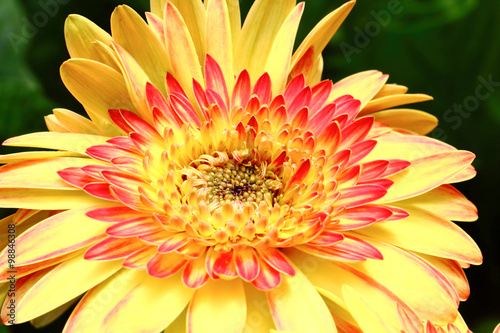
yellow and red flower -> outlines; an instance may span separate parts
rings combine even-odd
[[[354,5],[352,0],[322,19],[293,54],[294,39],[305,4],[292,1],[256,0],[242,27],[237,0],[177,1],[152,0],[146,23],[129,7],[119,6],[111,17],[111,36],[83,17],[69,16],[66,26],[67,45],[72,58],[61,66],[62,81],[83,106],[91,120],[65,109],[56,109],[46,120],[49,131],[7,139],[5,145],[53,149],[49,151],[26,152],[0,156],[0,206],[20,209],[2,221],[2,225],[16,224],[16,323],[31,321],[37,326],[45,325],[78,301],[66,325],[65,332],[267,332],[274,329],[303,332],[459,332],[468,330],[457,309],[470,293],[462,268],[481,263],[482,255],[473,240],[452,221],[473,221],[478,217],[474,205],[449,184],[473,178],[473,154],[424,136],[436,126],[436,118],[418,110],[389,108],[430,99],[426,94],[406,94],[406,87],[386,83],[388,77],[375,70],[356,74],[336,83],[321,80],[322,64],[321,52]],[[9,279],[7,239],[0,257],[2,281]],[[10,295],[6,295],[1,317],[8,324]]]

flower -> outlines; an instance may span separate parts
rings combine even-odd
[[[473,178],[472,154],[423,135],[434,129],[437,119],[421,111],[389,108],[430,99],[426,94],[406,94],[406,87],[386,83],[388,77],[375,70],[359,73],[338,82],[321,81],[322,51],[355,3],[350,1],[323,19],[292,55],[294,39],[305,4],[292,1],[256,0],[241,28],[237,0],[173,1],[152,0],[146,23],[128,6],[118,6],[111,17],[111,36],[80,15],[67,18],[66,39],[71,58],[60,67],[64,84],[84,107],[90,120],[66,109],[57,109],[45,119],[50,132],[35,133],[9,139],[5,145],[53,149],[1,156],[0,206],[19,209],[1,222],[16,227],[15,256],[6,238],[0,258],[3,282],[9,280],[9,258],[15,266],[16,296],[6,295],[1,317],[6,324],[32,321],[37,327],[46,324],[77,302],[64,330],[68,332],[210,332],[268,332],[275,329],[300,332],[421,331],[468,331],[457,309],[459,302],[467,299],[470,290],[462,269],[483,260],[475,242],[452,221],[473,221],[478,217],[474,205],[449,184]],[[8,305],[14,300],[17,308],[13,319]]]

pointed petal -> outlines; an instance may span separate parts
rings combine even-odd
[[[81,58],[98,61],[117,70],[118,70],[116,63],[109,61],[109,59],[102,54],[96,46],[96,41],[99,41],[110,47],[112,38],[109,34],[93,22],[82,16],[72,14],[74,15],[69,15],[65,22],[64,31],[67,48],[71,58]]]
[[[84,155],[86,155],[86,149],[94,145],[105,144],[109,137],[86,134],[63,133],[49,132],[39,132],[37,133],[32,133],[11,138],[5,141],[2,145],[20,147],[28,147],[52,149],[65,150],[70,151]]]
[[[98,206],[92,206],[81,209],[72,209],[52,216],[37,224],[19,236],[16,240],[18,244],[16,255],[16,265],[24,265],[38,262],[72,252],[85,246],[90,245],[106,237],[104,231],[108,224],[94,220],[85,215],[88,210],[99,208]],[[0,257],[0,262],[7,262],[7,256],[8,252],[4,251]],[[49,238],[51,241],[44,241]]]
[[[424,135],[429,133],[438,125],[438,119],[433,115],[422,111],[410,109],[393,109],[391,110],[380,111],[372,114],[376,121],[387,125],[393,128],[398,128],[408,130],[416,133],[417,134]]]
[[[466,151],[456,151],[454,152],[446,152],[412,160],[409,167],[397,174],[388,178],[394,181],[394,185],[389,189],[387,193],[379,202],[391,202],[413,197],[433,189],[445,183],[451,178],[471,164],[476,155]]]
[[[41,189],[12,189],[0,189],[0,207],[5,208],[21,208],[28,209],[51,210],[63,210],[77,208],[82,208],[105,203],[102,200],[87,194],[82,191],[61,191]]]
[[[462,194],[451,185],[442,185],[421,195],[408,199],[399,202],[400,204],[413,206],[421,208],[440,216],[446,219],[456,221],[474,221],[478,219],[477,209],[473,203],[471,202]]]
[[[273,95],[277,95],[284,91],[290,70],[290,61],[299,24],[304,8],[304,3],[300,3],[290,13],[283,23],[277,34],[273,44],[270,50],[269,56],[266,63],[265,72],[268,72],[273,83]]]
[[[360,115],[365,115],[377,111],[391,108],[402,105],[428,101],[433,99],[431,96],[423,94],[403,94],[401,95],[393,95],[384,97],[370,101],[363,109],[360,113]]]
[[[246,320],[247,308],[246,310],[245,292],[241,280],[237,279],[233,280],[211,280],[203,287],[197,290],[193,298],[188,311],[187,324],[187,332],[192,333],[196,333],[241,332]]]
[[[320,55],[349,13],[355,4],[355,1],[349,1],[325,17],[314,27],[303,41],[294,54],[292,59],[291,68],[293,68],[311,47],[314,51],[313,58],[315,59]]]
[[[191,84],[193,79],[199,82],[203,82],[203,77],[199,61],[194,44],[182,15],[172,3],[168,2],[165,8],[165,33],[167,49],[171,58],[173,73],[186,92],[191,96],[192,94]]]
[[[307,332],[328,333],[336,332],[335,325],[328,309],[326,305],[314,287],[300,270],[296,269],[296,275],[292,277],[284,275],[280,286],[266,292],[269,306],[277,328],[283,330]]]
[[[206,53],[215,59],[221,68],[226,83],[230,90],[232,89],[234,83],[233,64],[233,49],[231,31],[231,26],[228,8],[225,0],[211,0],[208,4],[206,18]]]
[[[406,219],[396,221],[384,222],[361,229],[358,232],[374,238],[383,240],[390,244],[402,247],[410,250],[440,257],[448,258],[473,264],[480,264],[482,261],[482,255],[476,243],[460,228],[451,222],[424,210],[407,206],[402,206],[410,215]]]
[[[30,160],[11,164],[0,167],[0,188],[36,188],[62,190],[78,190],[78,188],[70,185],[61,179],[57,172],[67,167],[81,167],[91,163],[91,160],[86,158],[57,158],[54,159]]]
[[[243,280],[247,281],[251,281],[255,280],[258,276],[260,271],[259,263],[255,252],[252,247],[248,247],[244,249],[239,249],[235,250],[235,262],[236,270],[238,274]]]
[[[119,259],[124,258],[137,251],[144,247],[144,243],[143,243],[137,239],[131,238],[117,238],[109,237],[105,239],[92,246],[85,252],[84,259],[94,261],[105,261]]]
[[[108,109],[120,109],[135,110],[134,105],[130,99],[123,77],[119,72],[103,64],[91,60],[83,59],[71,59],[62,64],[60,71],[61,77],[66,87],[71,93],[85,108],[89,113],[89,115],[103,133],[109,133],[114,136],[118,135],[122,132],[115,129],[108,113]]]
[[[244,69],[247,69],[253,83],[264,72],[265,66],[275,39],[285,19],[293,9],[296,1],[294,0],[272,1],[258,0],[252,6],[244,22],[238,42],[235,46],[234,67],[235,72],[239,72]]]
[[[52,268],[45,270],[42,274],[32,275],[22,278],[26,280],[16,291],[16,322],[20,323],[28,321],[46,313],[58,307],[100,283],[121,268],[120,262],[114,262],[98,263],[84,260],[81,255]],[[5,313],[2,313],[2,319],[4,319]],[[67,278],[71,275],[71,279]]]
[[[378,71],[365,71],[350,76],[334,84],[328,101],[332,101],[344,95],[351,95],[352,97],[361,101],[361,108],[364,108],[372,98],[383,86],[389,77]]]
[[[156,333],[162,330],[173,322],[183,310],[191,299],[193,295],[194,290],[183,285],[179,275],[178,274],[167,279],[158,279],[148,276],[141,282],[127,293],[106,315],[102,323],[101,330],[108,332],[126,331],[133,332]],[[136,319],[139,317],[144,319],[144,321]]]

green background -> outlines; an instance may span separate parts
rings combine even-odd
[[[325,69],[323,77],[336,81],[359,71],[377,69],[390,74],[389,82],[408,86],[413,93],[424,93],[434,96],[434,101],[419,104],[414,107],[433,114],[440,119],[439,128],[430,134],[461,149],[473,151],[477,156],[474,165],[478,172],[477,178],[456,186],[478,206],[480,219],[474,223],[460,224],[477,242],[484,254],[484,264],[467,270],[472,292],[468,301],[461,304],[460,310],[471,329],[477,332],[490,332],[500,320],[500,219],[499,201],[500,175],[500,2],[495,0],[359,0],[357,5],[325,51]],[[12,136],[46,129],[43,118],[55,107],[64,107],[80,112],[82,108],[65,89],[59,77],[59,65],[68,58],[63,35],[63,25],[66,16],[72,13],[84,15],[108,31],[110,13],[123,1],[97,0],[0,0],[0,141]],[[325,15],[345,2],[337,0],[308,0],[299,33],[298,42]],[[64,318],[42,330],[35,330],[27,323],[8,330],[0,327],[0,332],[60,332],[64,324]],[[481,92],[489,95],[476,98],[476,90],[481,84],[480,77],[497,82],[490,92],[483,87]],[[148,10],[149,2],[145,0],[127,0],[126,3],[142,13]],[[44,4],[57,1],[57,12],[46,11]],[[241,4],[244,13],[248,10],[251,1],[243,0]],[[2,146],[0,154],[15,151]],[[32,22],[38,22],[40,26],[30,30]],[[455,111],[462,106],[462,114]],[[48,18],[44,24],[44,11]]]

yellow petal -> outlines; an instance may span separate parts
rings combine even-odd
[[[290,69],[290,61],[299,24],[304,8],[304,3],[302,2],[291,11],[278,32],[271,49],[267,61],[265,71],[268,72],[271,78],[273,95],[277,95],[281,93],[285,90]]]
[[[394,95],[405,94],[408,90],[409,89],[405,86],[394,84],[385,84],[383,88],[374,96],[374,99],[376,99],[387,96]]]
[[[169,2],[165,8],[165,35],[167,48],[172,62],[173,73],[175,77],[182,86],[190,98],[195,98],[192,89],[192,80],[194,79],[203,85],[203,77],[201,69],[201,65],[197,54],[196,49],[185,22],[181,14],[176,7]]]
[[[151,111],[148,106],[145,95],[146,85],[150,80],[134,58],[122,47],[116,43],[113,42],[113,47],[119,58],[121,71],[125,79],[125,82],[128,92],[127,96],[130,97],[135,108],[128,108],[127,110],[133,111],[136,109],[138,114],[145,120],[151,123],[152,119]]]
[[[109,137],[85,134],[62,133],[50,132],[40,132],[36,133],[32,133],[11,138],[5,141],[3,145],[9,146],[53,149],[64,150],[81,154],[86,156],[86,149],[92,146],[97,145],[105,144]]]
[[[172,323],[187,305],[193,296],[194,290],[184,286],[179,273],[171,277],[163,279],[159,279],[147,276],[136,286],[120,299],[118,303],[108,312],[102,323],[101,330],[108,332],[134,332],[155,333],[160,331]],[[137,320],[142,317],[145,320]]]
[[[178,10],[182,16],[185,22],[190,35],[199,58],[200,64],[204,64],[205,53],[206,30],[205,29],[206,25],[205,21],[207,16],[205,12],[205,8],[203,4],[200,0],[174,0],[170,1]]]
[[[471,237],[455,224],[451,222],[424,210],[417,208],[408,206],[398,205],[410,214],[406,219],[380,223],[358,230],[359,233],[372,237],[403,248],[422,253],[431,255],[465,262],[473,264],[480,264],[482,261],[482,256],[478,247]]]
[[[122,268],[107,279],[86,293],[75,308],[65,325],[63,332],[98,332],[105,317],[123,297],[140,283],[147,277],[147,272]]]
[[[348,285],[344,285],[342,288],[342,293],[348,309],[362,330],[367,333],[388,332],[392,331],[394,329],[390,324],[386,318],[382,317],[378,314],[378,305],[367,303],[362,294]]]
[[[240,4],[240,0],[226,0],[227,5],[230,18],[232,41],[233,48],[235,46],[236,46],[238,41],[241,30],[241,21]]]
[[[380,159],[401,159],[409,161],[433,155],[434,154],[452,151],[457,151],[455,148],[441,141],[429,137],[413,135],[403,135],[396,133],[391,133],[391,135],[385,135],[377,138],[377,144],[370,154],[364,160],[369,161]]]
[[[124,109],[135,111],[135,108],[130,99],[125,82],[122,75],[115,70],[105,65],[91,60],[83,59],[71,59],[62,64],[60,71],[62,80],[66,87],[72,94],[85,108],[88,111],[91,118],[100,130],[110,136],[114,136],[124,134],[113,123],[108,113],[108,109]]]
[[[186,322],[187,320],[187,311],[188,307],[186,307],[182,313],[162,332],[165,333],[183,333],[187,332]]]
[[[133,57],[144,71],[154,85],[165,94],[166,92],[165,80],[167,72],[171,70],[169,58],[167,53],[164,47],[144,20],[131,8],[125,5],[117,6],[111,17],[111,29],[114,42],[118,43],[122,47]]]
[[[375,117],[375,121],[381,122],[394,128],[398,128],[408,130],[421,135],[425,135],[435,129],[438,123],[437,117],[422,111],[410,109],[393,109],[391,110],[381,111],[371,114]]]
[[[252,6],[244,22],[242,30],[235,49],[234,65],[235,72],[238,73],[243,69],[247,69],[250,75],[253,84],[264,71],[268,57],[275,39],[282,25],[286,18],[295,6],[295,0],[270,1],[268,0],[257,0]]]
[[[277,328],[281,330],[287,330],[305,332],[315,332],[319,333],[328,332],[337,332],[331,315],[326,305],[314,287],[304,274],[298,268],[294,277],[282,275],[282,282],[278,287],[266,292],[270,309],[274,319]]]
[[[81,155],[77,153],[61,151],[34,151],[30,152],[25,152],[8,154],[4,155],[0,155],[0,164],[9,163],[14,163],[28,160],[37,159],[44,159],[62,157],[76,157]]]
[[[432,155],[410,161],[412,164],[406,169],[388,178],[395,182],[389,189],[386,195],[378,201],[386,203],[414,197],[433,189],[443,184],[470,165],[475,157],[475,155],[466,151],[452,151]]]
[[[150,0],[150,7],[151,13],[152,13],[159,17],[163,19],[164,9],[165,6],[168,0]]]
[[[0,168],[0,188],[38,188],[45,189],[68,190],[80,190],[63,181],[56,172],[68,167],[82,167],[92,163],[92,160],[85,158],[54,158],[56,159],[30,160],[6,165]]]
[[[211,280],[204,286],[196,291],[188,311],[187,325],[189,333],[197,333],[201,332],[205,333],[234,332],[241,332],[245,324],[247,312],[246,305],[245,294],[242,282],[239,278],[232,280]]]
[[[387,96],[370,101],[361,111],[359,115],[360,116],[375,112],[376,111],[383,110],[391,108],[402,105],[428,101],[433,99],[431,96],[423,94],[403,94],[399,95],[393,95]]]
[[[406,200],[400,201],[398,204],[411,206],[421,208],[440,216],[445,219],[456,221],[476,221],[478,217],[475,205],[471,202],[457,190],[453,187],[449,185],[442,185],[426,193]]]
[[[16,253],[16,265],[20,266],[34,263],[64,255],[94,243],[102,239],[106,236],[105,231],[109,224],[91,219],[85,215],[88,210],[107,206],[103,205],[87,207],[82,209],[73,209],[57,214],[38,223],[22,234],[17,237],[16,242],[18,245]],[[8,251],[6,248],[0,255],[0,262],[5,264],[8,260]]]
[[[206,52],[216,60],[223,72],[227,87],[232,87],[234,84],[233,61],[233,51],[231,31],[229,12],[225,0],[211,0],[208,5],[207,10],[206,33]]]
[[[72,111],[65,109],[58,108],[53,110],[54,115],[58,122],[64,126],[68,133],[74,133],[89,134],[96,135],[100,135],[101,133],[94,123],[88,119]]]
[[[38,329],[46,326],[50,324],[56,320],[62,315],[71,307],[74,305],[77,300],[77,298],[66,303],[47,313],[30,321],[31,325]]]
[[[118,70],[117,64],[105,54],[101,50],[95,41],[98,41],[110,47],[112,38],[109,34],[93,22],[82,16],[71,14],[66,20],[64,30],[67,48],[69,53],[72,58],[82,58],[96,61]]]
[[[270,330],[276,328],[267,302],[265,293],[262,291],[257,289],[250,284],[244,284],[246,298],[247,310],[247,316],[245,326],[242,333],[270,332]]]
[[[305,38],[294,54],[291,63],[291,68],[293,68],[310,47],[313,47],[314,53],[314,59],[317,59],[338,29],[350,12],[355,4],[356,1],[349,1],[322,19]]]
[[[61,191],[41,189],[0,189],[0,207],[5,208],[19,208],[28,209],[51,210],[62,210],[76,208],[80,208],[96,204],[102,204],[104,201],[89,195],[82,191]]]
[[[321,54],[315,61],[311,73],[307,76],[307,80],[306,83],[311,86],[313,86],[320,82],[321,80],[324,66],[324,62],[323,57]]]
[[[46,274],[34,274],[25,278],[33,281],[22,286],[16,293],[22,297],[16,297],[16,323],[22,323],[31,320],[48,312],[58,307],[93,287],[114,273],[122,267],[120,261],[108,262],[95,262],[84,260],[82,255],[81,255],[43,272]]]
[[[351,95],[352,97],[361,101],[361,109],[363,109],[384,85],[388,78],[388,76],[381,73],[381,72],[372,70],[358,73],[350,76],[334,84],[328,101],[330,102],[339,97],[345,95]]]

